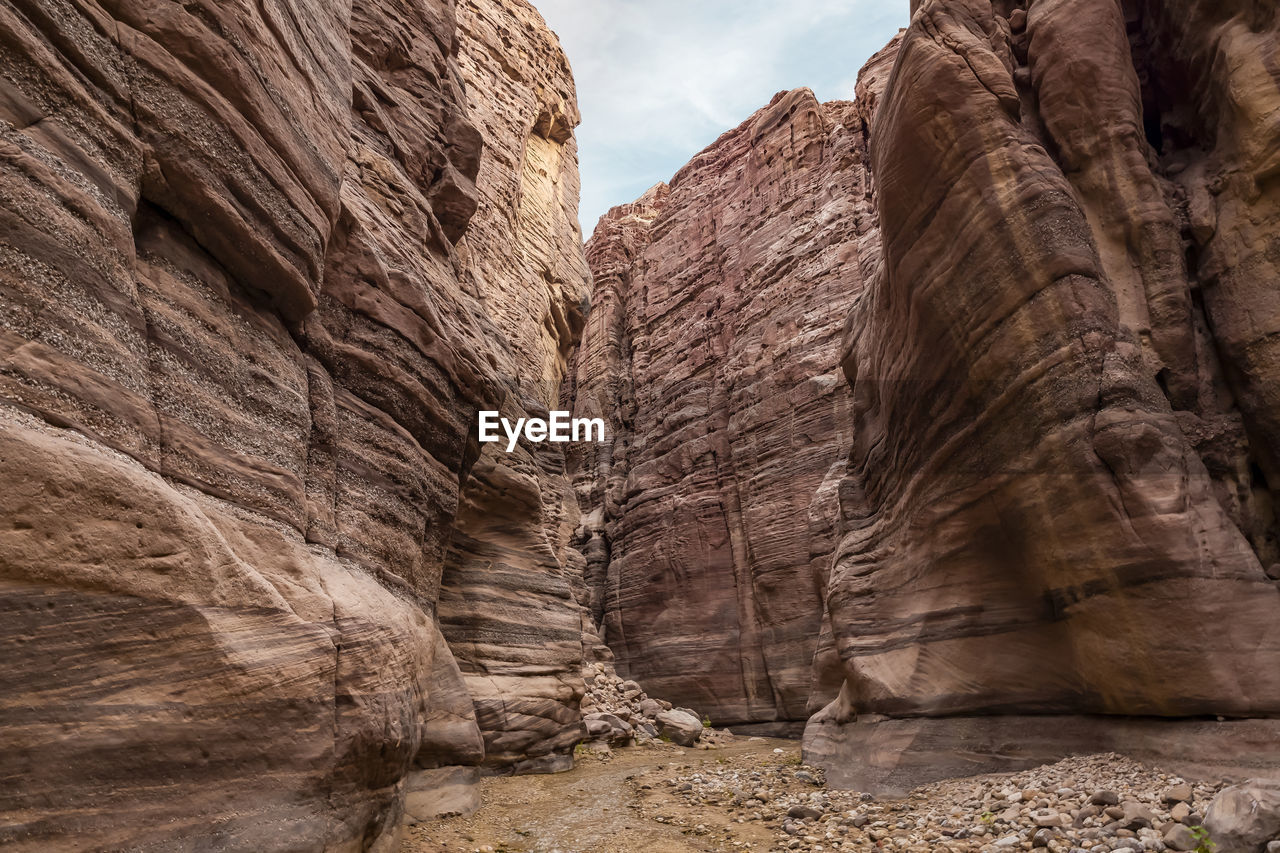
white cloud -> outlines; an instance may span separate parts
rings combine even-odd
[[[586,233],[609,207],[632,200],[654,183],[666,179],[722,132],[740,123],[778,91],[807,85],[823,100],[852,97],[852,83],[859,67],[908,20],[908,0],[736,0],[532,0],[559,37],[574,70],[583,122],[578,132],[583,178],[581,217]]]

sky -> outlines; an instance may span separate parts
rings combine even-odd
[[[588,237],[600,216],[613,206],[633,201],[654,184],[667,180],[695,154],[769,102],[777,91],[807,86],[822,100],[852,99],[858,68],[908,22],[908,0],[531,0],[561,41],[574,73],[582,122],[577,130],[582,178],[580,219]]]

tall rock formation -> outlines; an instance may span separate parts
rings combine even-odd
[[[851,454],[840,489],[840,539],[827,584],[828,614],[844,676],[842,692],[808,727],[807,754],[855,785],[961,772],[1010,758],[1033,761],[1076,748],[1116,748],[1222,761],[1276,761],[1274,723],[1151,725],[1137,719],[1280,716],[1280,591],[1275,515],[1280,331],[1280,45],[1275,4],[1090,0],[924,0],[916,11],[870,134],[883,262],[850,312],[841,360],[854,392]]]
[[[579,184],[573,130],[579,121],[571,71],[556,39],[533,9],[523,2],[467,3],[459,7],[460,70],[469,94],[471,120],[480,128],[487,147],[477,180],[480,207],[460,247],[483,308],[501,333],[496,368],[507,393],[499,409],[506,418],[543,415],[556,405],[572,347],[579,341],[589,301],[590,283],[577,216]],[[487,768],[523,771],[569,769],[573,747],[584,735],[578,706],[582,695],[582,614],[574,591],[582,576],[581,556],[568,545],[578,509],[565,474],[564,444],[522,444],[511,454],[497,444],[485,444],[462,489],[440,589],[439,614],[444,633],[458,660],[485,739]]]
[[[474,439],[477,409],[523,414],[545,409],[580,330],[588,281],[577,237],[573,86],[562,53],[523,0],[404,3],[5,1],[0,7],[0,657],[0,845],[8,849],[392,850],[401,812],[430,813],[431,790],[447,766],[551,766],[577,739],[581,616],[568,579],[581,573],[565,546],[572,513],[562,461],[550,452],[489,456]]]
[[[670,182],[604,217],[587,249],[598,288],[572,387],[579,413],[613,417],[612,442],[576,458],[588,603],[620,667],[651,691],[705,709],[725,723],[795,719],[808,696],[807,752],[839,783],[888,786],[1101,747],[1254,768],[1280,760],[1280,526],[1276,522],[1280,314],[1280,68],[1275,5],[1194,0],[926,0],[912,4],[912,27],[864,70],[854,104],[819,105],[804,91],[786,93],[696,158]],[[838,360],[853,397],[830,380]],[[814,651],[811,682],[797,661]]]
[[[576,366],[576,414],[609,420],[609,443],[584,448],[577,460],[579,497],[584,516],[577,542],[587,559],[588,601],[621,673],[640,681],[650,693],[702,710],[718,725],[804,720],[822,608],[810,547],[809,505],[832,463],[849,442],[850,398],[837,368],[842,317],[862,285],[859,245],[871,231],[863,116],[852,102],[819,103],[808,89],[788,91],[698,155],[667,184],[656,187],[635,203],[614,209],[601,220],[586,251],[596,281],[593,306]],[[829,534],[816,555],[824,563],[832,540]]]
[[[301,3],[296,0],[0,0],[0,781],[0,846],[10,849],[394,850],[401,821],[428,817],[480,773],[563,769],[582,734],[580,664],[607,640],[622,670],[654,693],[733,724],[810,720],[805,747],[837,783],[889,785],[1102,746],[1239,764],[1276,760],[1280,710],[1280,182],[1280,11],[1249,0],[912,0],[913,26],[865,69],[855,101],[819,104],[807,90],[786,92],[637,202],[609,213],[589,247],[596,308],[578,231],[574,88],[563,52],[526,0]],[[510,455],[476,440],[477,411],[539,416],[563,400],[610,425],[605,445],[519,447]]]

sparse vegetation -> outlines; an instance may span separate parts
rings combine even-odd
[[[1203,826],[1199,825],[1190,828],[1191,835],[1196,841],[1196,846],[1191,853],[1213,853],[1217,848],[1217,844],[1211,839],[1209,831]]]

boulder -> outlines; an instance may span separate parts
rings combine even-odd
[[[656,718],[660,736],[668,738],[673,742],[682,746],[692,746],[697,743],[703,731],[703,726],[697,717],[679,710],[662,711]]]
[[[1157,820],[1156,815],[1144,804],[1134,801],[1126,801],[1122,807],[1122,813],[1119,820],[1123,821],[1125,828],[1134,831],[1145,828],[1151,828]]]
[[[1164,831],[1163,840],[1168,848],[1177,851],[1193,851],[1197,845],[1197,841],[1188,827],[1181,824],[1173,824]]]
[[[606,713],[594,713],[584,716],[583,720],[592,738],[605,740],[610,746],[625,746],[630,744],[635,736],[631,725],[614,714]]]
[[[1211,802],[1205,814],[1204,824],[1213,842],[1217,844],[1217,853],[1263,853],[1269,842],[1280,839],[1280,781],[1253,780],[1223,789]]]

